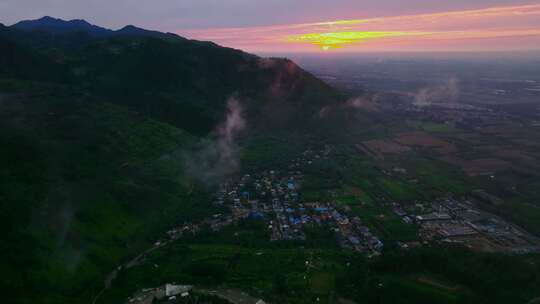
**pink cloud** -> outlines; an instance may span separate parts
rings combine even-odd
[[[358,37],[374,36],[378,35],[364,35],[364,33],[401,33],[401,35],[381,35],[377,38],[350,40],[339,47],[339,52],[419,50],[485,50],[540,49],[540,4],[492,7],[480,9],[442,12],[423,14],[325,21],[311,23],[289,24],[273,26],[246,27],[191,30],[177,30],[178,33],[194,39],[214,41],[225,46],[239,48],[254,52],[321,52],[321,42],[307,39],[289,39],[300,35],[338,33],[356,33]]]

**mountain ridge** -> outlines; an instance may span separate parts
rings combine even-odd
[[[0,29],[0,36],[17,43],[37,50],[33,55],[53,64],[58,72],[53,74],[74,83],[86,83],[96,87],[91,89],[100,92],[108,98],[114,98],[125,105],[130,104],[132,109],[158,116],[158,120],[163,119],[183,128],[188,127],[183,121],[192,121],[195,116],[201,123],[194,127],[208,132],[221,119],[226,99],[236,93],[250,103],[245,109],[251,114],[255,114],[268,124],[273,126],[286,125],[302,117],[315,117],[321,108],[343,100],[341,94],[288,59],[280,58],[263,58],[234,49],[223,47],[211,42],[190,40],[174,34],[151,31],[130,25],[104,35],[91,34],[95,26],[83,20],[67,21],[50,17],[45,17],[34,21],[24,21],[18,25]],[[40,25],[29,26],[32,22],[43,23],[61,24],[61,26],[36,30]],[[28,78],[42,75],[43,71],[26,72]],[[193,112],[198,114],[187,117],[181,113]],[[20,30],[21,24],[34,30]],[[96,27],[103,31],[107,29]]]
[[[41,18],[32,20],[22,20],[12,25],[11,27],[16,29],[30,31],[37,30],[46,31],[59,34],[64,33],[80,31],[84,31],[95,36],[105,36],[113,33],[113,31],[90,23],[83,19],[79,19],[65,20],[48,16],[45,16]]]
[[[163,38],[182,38],[174,33],[166,33],[158,31],[145,29],[132,25],[127,25],[117,30],[115,30],[95,25],[83,19],[78,19],[66,20],[49,16],[45,16],[38,19],[24,20],[18,22],[10,26],[10,28],[27,31],[42,31],[54,34],[63,34],[79,32],[83,32],[94,38],[110,37],[123,35],[138,36],[147,36]]]

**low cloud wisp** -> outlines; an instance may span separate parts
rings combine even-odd
[[[230,97],[227,102],[226,116],[223,122],[218,125],[214,133],[214,138],[203,139],[198,143],[193,151],[183,151],[183,159],[188,176],[204,184],[213,184],[218,182],[225,177],[237,171],[240,167],[240,149],[236,141],[237,137],[246,127],[246,122],[244,118],[244,111],[242,105],[237,97]]]
[[[460,94],[459,83],[457,78],[452,77],[443,84],[435,86],[426,87],[419,90],[414,96],[414,100],[413,104],[420,107],[430,106],[431,104],[453,103],[457,102]]]

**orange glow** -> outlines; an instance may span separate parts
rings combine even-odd
[[[315,33],[304,34],[298,35],[294,35],[287,37],[287,41],[295,43],[309,43],[318,46],[325,51],[371,40],[393,37],[400,37],[418,35],[427,35],[431,33],[415,32],[365,32],[358,31],[354,32],[337,32]]]

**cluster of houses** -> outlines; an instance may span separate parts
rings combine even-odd
[[[376,255],[380,255],[383,249],[384,245],[382,241],[377,236],[373,234],[367,226],[363,225],[361,219],[356,216],[351,218],[345,213],[341,213],[329,205],[331,211],[331,217],[334,221],[333,225],[338,225],[334,229],[337,234],[340,245],[344,248],[348,248],[365,254],[369,257]]]
[[[321,227],[325,229],[330,229],[335,233],[337,241],[343,247],[370,255],[379,255],[383,248],[383,242],[371,232],[369,228],[363,225],[358,217],[350,218],[347,210],[337,208],[333,203],[303,202],[299,192],[303,177],[301,169],[320,159],[327,158],[331,150],[328,146],[319,151],[305,150],[301,157],[294,159],[288,167],[288,172],[282,172],[275,170],[265,171],[259,174],[242,176],[239,181],[222,184],[220,191],[216,194],[215,205],[230,207],[230,216],[219,215],[211,224],[213,229],[217,230],[221,227],[246,219],[258,219],[266,221],[269,234],[270,241],[287,240],[306,240],[305,227]]]

